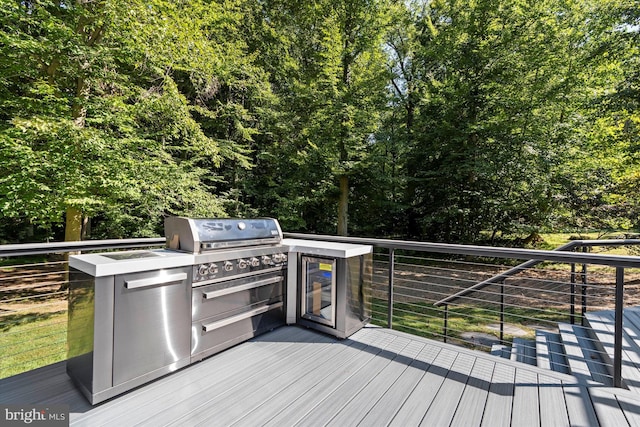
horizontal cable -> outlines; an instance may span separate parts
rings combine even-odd
[[[47,266],[52,265],[63,265],[68,263],[68,261],[48,261],[39,263],[20,264],[16,264],[0,266],[0,270],[7,269],[13,269],[31,267]]]
[[[26,350],[15,353],[9,354],[5,354],[4,357],[6,359],[13,357],[19,356],[25,354],[32,353],[38,350],[40,350],[46,348],[54,347],[61,344],[66,344],[67,340],[65,335],[65,339],[63,340],[53,342],[46,345],[30,348]],[[58,334],[61,335],[63,334]]]
[[[20,301],[37,299],[40,298],[49,297],[53,295],[64,295],[68,294],[68,290],[64,290],[62,291],[50,292],[50,293],[21,297],[9,300],[4,300],[0,301],[0,303],[5,304],[12,302],[13,303]]]
[[[25,334],[26,332],[37,331],[58,325],[63,325],[67,324],[67,320],[65,315],[65,320],[46,323],[40,323],[36,326],[29,328],[25,327],[18,330],[11,330],[3,331],[0,335],[0,337],[15,335]],[[1,322],[0,326],[9,325],[13,322]],[[60,315],[64,315],[61,312]],[[20,323],[19,321],[14,323]],[[33,321],[29,323],[34,323]]]
[[[66,273],[66,271],[56,271],[54,272],[46,272],[30,274],[22,276],[12,276],[0,277],[0,282],[5,281],[14,281],[21,280],[30,279],[49,276],[64,276]],[[0,286],[5,287],[10,287],[12,284],[4,284],[0,283]]]

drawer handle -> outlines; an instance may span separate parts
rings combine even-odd
[[[126,289],[133,289],[145,287],[148,287],[176,282],[180,282],[186,280],[188,276],[187,273],[182,272],[184,273],[180,273],[157,277],[158,276],[153,277],[134,280],[126,281],[124,285]]]
[[[280,308],[285,304],[283,302],[279,302],[274,304],[264,306],[250,311],[215,322],[204,325],[202,327],[203,332],[207,333],[212,331],[239,321],[247,319],[256,315],[264,313],[273,309]]]
[[[244,285],[237,286],[233,286],[219,290],[215,291],[207,292],[203,292],[203,298],[208,300],[211,299],[229,294],[241,291],[248,290],[275,283],[279,282],[284,279],[282,276],[278,276],[252,282]]]

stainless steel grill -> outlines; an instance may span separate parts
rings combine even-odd
[[[287,248],[281,244],[282,233],[277,220],[269,218],[247,219],[196,219],[180,217],[168,217],[165,222],[165,232],[168,248],[194,254],[194,263],[192,267],[192,294],[191,363],[264,332],[284,324],[285,276],[284,270],[287,262]]]
[[[282,239],[282,232],[277,221],[270,218],[248,219],[197,219],[181,217],[168,217],[165,221],[165,233],[168,248],[194,253],[201,253],[217,249],[263,245],[275,245],[280,243]]]

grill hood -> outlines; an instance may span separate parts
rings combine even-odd
[[[270,218],[241,219],[233,218],[211,219],[179,217],[166,217],[165,222],[165,236],[167,240],[167,248],[196,254],[214,250],[247,246],[270,245],[280,244],[282,238],[282,232],[276,219]]]

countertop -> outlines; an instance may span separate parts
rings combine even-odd
[[[323,256],[342,258],[347,258],[367,254],[373,252],[373,247],[369,245],[351,244],[332,242],[310,240],[292,239],[283,239],[282,244],[289,247],[289,252],[295,252]]]
[[[194,264],[194,254],[162,249],[144,250],[122,251],[105,253],[73,255],[69,257],[69,266],[95,277],[99,277],[177,267],[181,267]]]
[[[69,266],[95,277],[100,277],[146,271],[194,265],[196,261],[196,254],[164,249],[156,249],[154,250],[137,250],[90,254],[73,255],[69,257]],[[339,258],[348,258],[370,253],[374,250],[371,245],[365,245],[295,239],[283,239],[281,243],[288,248],[289,252]]]

